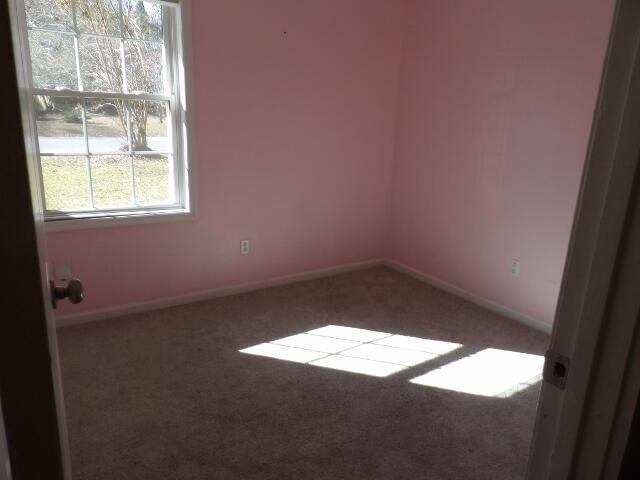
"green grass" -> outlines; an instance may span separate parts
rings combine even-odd
[[[40,158],[44,183],[46,210],[53,211],[83,210],[90,209],[89,174],[85,157],[74,157],[51,156]],[[128,155],[120,156],[91,157],[91,178],[93,186],[94,207],[99,208],[118,208],[132,206],[131,175]],[[137,204],[146,206],[172,203],[169,185],[169,162],[167,157],[134,156],[133,163]]]

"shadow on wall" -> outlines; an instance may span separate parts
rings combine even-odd
[[[472,352],[462,344],[394,334],[364,329],[333,325],[324,327],[243,349],[239,352],[382,378],[406,371],[413,372],[426,363],[431,363],[432,369],[422,369],[418,376],[410,375],[409,382],[418,385],[487,397],[507,398],[538,383],[542,378],[544,356],[491,348],[487,348]],[[446,359],[446,363],[438,362],[442,366],[436,367],[435,359]]]

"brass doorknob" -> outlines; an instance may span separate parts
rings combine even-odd
[[[84,298],[83,284],[78,278],[72,278],[64,285],[56,286],[52,280],[50,282],[52,305],[55,310],[58,301],[66,298],[73,304],[77,304],[82,302]]]

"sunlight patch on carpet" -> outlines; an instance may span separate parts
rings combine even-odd
[[[533,385],[541,380],[544,363],[544,356],[489,348],[443,366],[411,380],[415,384],[481,396],[506,398]]]
[[[385,377],[436,358],[459,348],[461,344],[394,334],[358,328],[333,325],[323,327],[240,350],[244,353],[300,363],[306,363],[310,365],[378,377]]]

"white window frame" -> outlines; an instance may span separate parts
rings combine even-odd
[[[190,37],[184,33],[190,31],[190,0],[145,0],[166,7],[163,17],[163,39],[165,59],[165,94],[132,94],[127,92],[126,69],[123,69],[124,81],[124,92],[86,92],[79,83],[79,90],[57,90],[34,88],[33,83],[26,16],[24,0],[20,0],[19,23],[25,69],[28,74],[30,96],[42,95],[77,98],[83,103],[85,99],[93,98],[168,101],[170,110],[171,122],[169,132],[172,148],[174,170],[172,174],[176,203],[156,207],[148,206],[100,209],[72,212],[45,212],[45,227],[47,231],[55,231],[186,220],[195,218],[193,201],[194,183],[194,156],[187,147],[193,144],[192,112],[188,107],[191,88],[190,67]],[[79,35],[120,40],[123,36],[110,35],[79,33],[74,16],[74,31],[62,31],[54,29],[36,28],[32,30],[51,32],[72,36],[74,40],[74,46],[77,56]],[[41,199],[45,198],[44,185],[40,160],[39,141],[35,138],[36,153],[39,160],[37,165],[41,188]],[[32,111],[22,113],[28,116],[33,131],[37,132],[35,115]],[[87,144],[84,153],[75,155],[89,156]],[[90,175],[88,189],[92,197]],[[77,77],[81,81],[81,74],[78,66]],[[83,119],[83,130],[87,126]],[[132,193],[135,197],[135,190],[133,186]]]

